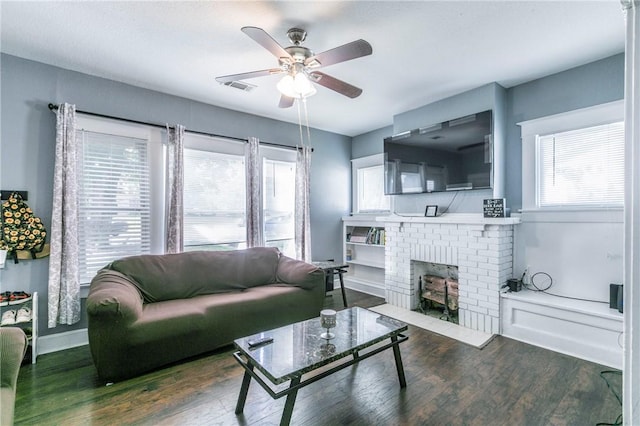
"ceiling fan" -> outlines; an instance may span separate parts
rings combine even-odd
[[[282,95],[278,107],[285,108],[292,106],[295,99],[305,98],[317,92],[312,83],[313,82],[350,98],[356,98],[362,93],[362,89],[319,71],[317,69],[338,63],[369,55],[373,52],[370,44],[364,40],[360,39],[326,51],[316,54],[301,44],[306,40],[307,31],[297,28],[291,28],[286,34],[293,45],[288,47],[284,48],[262,29],[257,27],[246,26],[240,29],[246,34],[278,58],[278,67],[244,73],[216,77],[216,81],[223,84],[245,79],[277,74],[285,74],[284,78],[278,83],[278,88]]]

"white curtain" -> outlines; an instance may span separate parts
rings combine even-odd
[[[259,150],[259,139],[254,137],[250,137],[245,147],[246,188],[246,219],[247,247],[254,247],[265,246],[263,227],[261,225],[261,198],[262,194],[261,190],[262,186],[261,172]]]
[[[303,146],[298,150],[296,163],[295,210],[295,236],[296,258],[308,262],[312,261],[311,250],[310,211],[310,177],[311,155],[312,150],[310,146]]]
[[[166,197],[167,201],[166,216],[166,230],[165,253],[178,253],[183,251],[183,231],[184,226],[183,203],[184,173],[184,165],[183,152],[185,127],[181,125],[176,125],[172,128],[167,126],[166,183]]]
[[[53,182],[53,202],[50,239],[50,250],[48,292],[48,327],[52,328],[59,324],[72,325],[80,320],[80,289],[78,263],[78,187],[77,172],[79,148],[75,133],[76,125],[75,105],[65,103],[59,106],[57,113],[55,160]]]

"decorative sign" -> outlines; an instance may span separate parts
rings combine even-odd
[[[485,218],[501,218],[506,217],[505,212],[505,198],[499,199],[484,199],[483,204],[483,212]]]

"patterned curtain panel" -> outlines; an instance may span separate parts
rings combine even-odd
[[[245,157],[246,179],[247,190],[246,191],[246,214],[247,224],[246,228],[247,236],[247,247],[254,247],[264,246],[265,243],[263,230],[260,219],[261,211],[261,198],[262,194],[261,189],[262,188],[261,169],[259,162],[259,139],[254,137],[250,137],[245,147]]]
[[[167,133],[168,137],[167,142],[166,169],[166,197],[167,203],[166,210],[166,228],[165,253],[178,253],[183,251],[183,238],[184,220],[183,199],[184,177],[184,161],[183,157],[184,149],[184,137],[185,127],[182,125],[177,125],[173,128],[167,127]]]
[[[295,235],[296,257],[300,260],[311,262],[310,213],[310,180],[311,150],[311,146],[304,146],[298,150],[296,164],[296,183],[295,206]]]
[[[58,107],[57,119],[53,195],[53,205],[51,229],[48,292],[48,327],[52,328],[59,324],[72,325],[80,320],[80,287],[78,267],[78,198],[77,161],[79,148],[75,133],[76,123],[75,105],[64,103]]]

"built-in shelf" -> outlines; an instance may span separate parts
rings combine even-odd
[[[376,246],[383,247],[384,249],[384,245],[380,244],[372,244],[362,243],[350,242],[346,242],[347,245],[353,245],[370,246]]]
[[[346,287],[378,296],[384,297],[385,293],[384,283],[385,279],[385,227],[373,217],[358,217],[351,216],[343,218],[343,259],[349,266],[348,271],[344,276]]]
[[[609,308],[610,304],[564,298],[538,292],[524,290],[516,293],[505,293],[501,295],[502,327],[502,334],[508,337],[618,369],[622,369],[623,325],[623,315],[616,310]]]
[[[347,260],[348,265],[349,264],[365,266],[382,269],[384,269],[385,266],[384,262],[367,261],[353,260]]]

